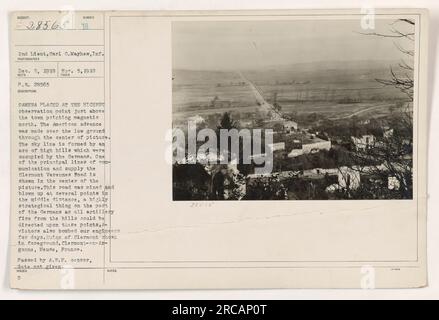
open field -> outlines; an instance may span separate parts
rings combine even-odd
[[[222,72],[194,71],[178,70],[174,72],[173,89],[173,100],[174,112],[178,112],[195,106],[201,109],[208,107],[212,100],[216,97],[221,101],[231,102],[232,107],[243,107],[255,105],[255,99],[253,93],[247,85],[241,83],[243,79],[235,72]]]
[[[378,83],[375,79],[384,79],[389,76],[388,62],[377,62],[373,65],[369,61],[367,65],[360,64],[353,66],[347,66],[336,64],[329,69],[324,65],[302,65],[253,71],[206,71],[174,70],[173,91],[173,114],[181,119],[187,116],[229,112],[251,113],[258,111],[258,104],[249,84],[242,80],[241,73],[256,86],[266,101],[279,104],[283,113],[303,115],[314,113],[332,119],[343,119],[355,116],[360,118],[386,115],[393,108],[404,103],[408,99],[403,93],[392,87],[386,87]]]

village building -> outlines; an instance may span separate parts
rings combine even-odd
[[[342,188],[346,189],[355,190],[361,185],[361,178],[360,171],[355,168],[346,167],[344,166],[345,167],[340,167],[337,174],[338,174],[338,185]]]
[[[374,135],[363,135],[359,137],[352,136],[351,139],[351,140],[354,145],[356,150],[366,150],[374,146],[376,140]]]
[[[288,120],[283,123],[284,129],[284,130],[286,133],[290,133],[294,131],[298,130],[298,123],[295,122],[291,120]]]
[[[287,120],[282,118],[283,119],[273,119],[264,121],[264,128],[268,128],[272,129],[276,132],[282,132],[287,134],[292,133],[298,130],[298,126],[297,122],[291,120]]]
[[[272,150],[273,152],[278,151],[286,150],[285,149],[285,142],[278,142],[276,143],[268,144],[268,145]]]
[[[321,150],[331,150],[331,140],[324,140],[313,135],[305,134],[301,134],[300,136],[293,140],[292,147],[288,154],[288,157],[293,158],[305,154],[315,153]]]
[[[188,122],[192,122],[196,124],[197,125],[205,122],[205,119],[202,117],[198,115],[193,115],[195,116],[192,116],[188,118]]]
[[[385,139],[389,139],[393,137],[394,131],[394,129],[390,128],[389,129],[388,127],[384,129],[383,136]]]
[[[300,147],[300,149],[293,149],[288,153],[288,157],[291,158],[293,158],[303,155],[303,151]]]
[[[388,189],[391,190],[399,190],[400,188],[400,182],[397,178],[393,176],[389,176],[388,179]]]
[[[321,150],[328,150],[328,152],[331,148],[331,141],[329,140],[325,140],[315,137],[316,138],[308,139],[303,142],[302,149],[304,154],[317,152]]]

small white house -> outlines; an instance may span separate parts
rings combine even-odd
[[[347,167],[341,167],[340,169],[339,167],[338,178],[338,184],[343,188],[354,190],[358,188],[360,186],[361,180],[360,172],[357,170]]]
[[[293,158],[303,155],[303,150],[301,149],[292,149],[290,153],[288,155],[289,158]]]
[[[315,141],[308,143],[302,145],[302,147],[303,153],[307,154],[308,153],[312,153],[316,152],[320,150],[330,150],[331,148],[331,141],[329,140],[324,140],[316,138],[314,138]]]
[[[389,128],[385,130],[384,129],[383,137],[386,139],[390,139],[393,135],[394,133],[394,129]]]
[[[372,147],[375,143],[375,139],[376,140],[374,135],[364,135],[360,137],[356,137],[352,136],[351,139],[353,143],[355,146],[356,150],[365,150]]]
[[[294,122],[295,121],[287,120],[289,121],[285,121],[283,125],[284,125],[284,129],[286,133],[289,133],[293,131],[298,129],[298,123]]]
[[[285,149],[285,142],[280,142],[276,143],[268,144],[269,145],[267,146],[271,148],[273,152],[276,151],[286,150]]]
[[[205,122],[205,119],[202,117],[198,115],[193,115],[195,116],[192,116],[188,118],[188,122],[192,122],[196,124],[197,125]]]
[[[393,176],[389,176],[388,179],[388,189],[391,190],[399,190],[400,188],[400,182],[397,178]]]

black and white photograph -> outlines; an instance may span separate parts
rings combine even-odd
[[[354,297],[436,297],[439,293],[435,273],[439,265],[436,228],[435,203],[436,142],[438,113],[434,110],[439,90],[435,88],[439,5],[399,8],[390,2],[376,6],[311,4],[274,3],[239,3],[225,0],[187,5],[155,4],[140,8],[91,8],[89,0],[81,7],[26,6],[4,9],[3,44],[3,110],[0,120],[7,152],[1,153],[4,180],[1,197],[4,253],[0,268],[5,277],[0,295],[13,298],[116,297],[178,297],[246,299],[245,303],[216,303],[210,306],[178,301],[161,310],[163,317],[209,318],[237,316],[264,316],[275,310],[262,299],[310,299]]]
[[[173,200],[332,200],[413,199],[413,133],[416,26],[414,20],[401,16],[394,19],[325,19],[237,21],[174,21],[172,25],[172,111],[174,148],[173,161]]]

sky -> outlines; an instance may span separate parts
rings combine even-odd
[[[389,34],[392,27],[407,30],[408,24],[400,23],[392,25],[393,20],[375,20],[375,30],[362,30],[359,18],[354,20],[317,20],[273,21],[183,21],[173,22],[172,31],[173,53],[173,68],[178,69],[207,70],[234,70],[255,69],[267,67],[326,61],[363,61],[367,60],[388,61],[395,61],[405,57],[395,46],[394,42],[398,42],[406,48],[413,48],[414,43],[407,40],[380,37],[360,34],[372,32]]]

